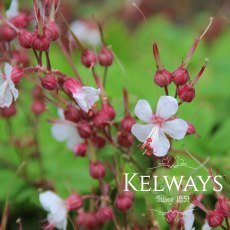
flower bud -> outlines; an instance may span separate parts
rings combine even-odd
[[[110,49],[106,48],[108,47],[103,46],[98,56],[98,58],[100,65],[107,67],[111,65],[112,65],[113,61],[113,54]]]
[[[21,68],[17,67],[13,67],[12,74],[11,72],[11,77],[12,81],[16,84],[17,83],[22,79],[24,72],[25,71]]]
[[[56,78],[52,75],[47,75],[42,78],[41,79],[41,86],[45,89],[49,90],[53,90],[56,89],[58,84],[57,85],[57,81]]]
[[[64,111],[65,119],[76,123],[80,121],[81,117],[81,114],[79,110],[74,106],[70,104],[69,104]]]
[[[128,115],[126,116],[121,120],[120,125],[120,129],[128,132],[131,132],[131,129],[134,124],[135,124],[135,120],[134,119],[131,115]]]
[[[81,88],[82,87],[80,82],[77,80],[73,78],[65,78],[64,80],[63,87],[64,91],[69,94],[71,94],[75,92],[77,88]]]
[[[95,179],[99,179],[105,176],[106,172],[106,170],[104,166],[100,161],[95,161],[97,162],[91,162],[90,165],[89,169],[91,177]]]
[[[187,121],[188,126],[187,133],[185,134],[190,135],[191,135],[196,133],[196,129],[194,125],[188,122]]]
[[[104,208],[100,208],[97,212],[96,214],[98,219],[99,219],[100,222],[105,223],[108,221],[112,220],[113,218],[113,209],[110,207],[102,207]]]
[[[131,208],[133,204],[133,196],[131,192],[124,192],[120,194],[117,194],[116,198],[115,199],[115,207],[121,211],[124,212]]]
[[[110,121],[114,119],[116,115],[115,111],[111,104],[106,102],[107,103],[103,103],[102,109],[102,113],[104,113],[107,117],[109,121],[110,119]]]
[[[31,32],[24,29],[20,30],[18,34],[18,38],[19,42],[22,47],[27,49],[32,47],[32,43],[35,37],[36,36],[34,32]]]
[[[106,143],[106,140],[103,138],[99,136],[93,136],[91,140],[92,140],[92,142],[96,148],[100,149],[104,147]]]
[[[7,25],[2,25],[0,29],[1,38],[5,41],[9,42],[16,38],[17,34],[16,31],[11,28]]]
[[[165,216],[166,221],[170,224],[173,224],[175,221],[178,215],[178,211],[174,208],[173,208],[167,212]]]
[[[36,32],[34,38],[32,42],[32,48],[39,51],[44,51],[48,50],[51,43],[51,35],[50,31],[46,30],[44,30],[44,34],[43,35],[39,35],[38,32]]]
[[[98,221],[96,217],[96,214],[93,212],[82,212],[84,211],[80,212],[79,213],[77,217],[77,226],[79,226],[83,229],[95,229],[98,225]]]
[[[71,194],[65,201],[65,205],[66,204],[68,210],[70,211],[78,209],[82,207],[83,205],[83,200],[81,196],[75,193]]]
[[[101,110],[100,112],[99,110],[99,112],[95,114],[94,119],[93,117],[94,124],[96,127],[100,127],[100,128],[108,126],[109,124],[108,118],[106,114]]]
[[[175,86],[178,86],[186,84],[189,79],[189,74],[187,68],[182,67],[180,66],[179,68],[172,73],[173,82],[177,85]]]
[[[28,55],[25,49],[20,49],[18,50],[14,50],[13,53],[13,57],[14,61],[16,64],[17,65],[22,65],[24,67],[29,65],[30,60]]]
[[[96,64],[97,60],[96,54],[88,49],[86,49],[82,51],[81,56],[81,62],[85,67],[90,68],[91,68]]]
[[[37,99],[36,99],[32,102],[31,111],[36,115],[40,115],[45,112],[46,108],[46,106],[43,100]]]
[[[117,141],[120,146],[125,147],[127,148],[132,146],[134,142],[134,139],[132,134],[127,132],[122,132],[118,134]]]
[[[167,87],[172,81],[172,76],[170,72],[165,69],[161,70],[157,70],[155,76],[154,75],[154,80],[155,84],[161,87]]]
[[[215,210],[213,211],[208,211],[207,215],[206,213],[206,218],[208,223],[210,227],[216,227],[221,226],[224,219],[224,217],[220,211],[219,210]]]
[[[14,116],[15,114],[16,116],[16,107],[14,103],[13,102],[10,106],[10,107],[1,108],[0,111],[0,115],[5,118],[10,118]]]
[[[224,217],[229,217],[230,215],[230,211],[228,205],[228,199],[226,197],[222,196],[220,196],[217,201],[216,205],[215,206],[216,210],[217,210],[222,213]]]
[[[11,18],[10,21],[10,22],[16,26],[18,28],[26,28],[28,26],[29,20],[28,16],[26,14],[22,13],[21,13],[15,17]]]
[[[48,24],[47,28],[50,32],[52,41],[56,41],[59,37],[59,29],[57,25],[54,21],[52,21]]]
[[[78,126],[78,130],[81,137],[85,139],[85,138],[89,138],[90,137],[92,133],[92,129],[90,125],[86,122],[81,122]]]
[[[180,101],[186,102],[190,102],[194,99],[195,95],[195,91],[194,87],[190,84],[186,84],[184,85],[179,87],[177,92],[179,97],[182,100]]]
[[[74,152],[76,156],[83,156],[81,157],[85,156],[85,155],[87,151],[87,145],[84,143],[80,144],[77,144],[74,148]]]

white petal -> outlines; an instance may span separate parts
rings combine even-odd
[[[62,108],[58,108],[58,115],[61,120],[65,120],[64,110]]]
[[[52,134],[55,139],[59,141],[63,141],[68,139],[72,134],[73,132],[74,134],[74,129],[77,129],[74,126],[68,123],[62,123],[60,120],[60,123],[57,123],[52,126]]]
[[[184,212],[184,221],[185,227],[184,225],[185,230],[191,230],[195,219],[195,217],[193,213],[193,209],[190,209]]]
[[[176,99],[170,96],[161,96],[158,102],[157,106],[156,115],[162,118],[167,119],[173,116],[177,112],[178,108],[178,103]]]
[[[169,141],[165,135],[161,130],[159,130],[157,139],[156,143],[154,140],[153,142],[153,146],[151,146],[153,149],[153,154],[159,157],[165,156],[167,154],[170,147],[170,143]]]
[[[147,138],[154,126],[151,124],[144,125],[138,124],[134,124],[131,129],[132,134],[141,142],[145,142]]]
[[[202,225],[202,230],[211,230],[211,228],[208,223],[206,219],[205,222],[203,226]]]
[[[18,7],[19,3],[18,5],[18,0],[11,0],[11,4],[9,8],[6,12],[6,17],[9,19],[14,17],[18,15],[19,11],[18,13]]]
[[[96,89],[92,87],[83,87],[73,94],[73,98],[75,99],[79,106],[83,111],[88,112],[96,101],[99,99],[100,89]]]
[[[135,109],[135,113],[136,115],[139,119],[148,123],[151,123],[151,119],[153,114],[152,111],[151,107],[147,100],[142,100],[144,99],[140,100],[139,100],[136,105]]]
[[[47,217],[49,223],[54,226],[58,229],[62,229],[65,230],[67,226],[67,210],[62,208],[63,209],[59,209],[56,213],[49,213]]]
[[[69,138],[67,142],[67,147],[72,151],[73,151],[75,146],[83,142],[83,139],[82,139],[77,131],[77,129]]]
[[[1,86],[0,84],[0,107],[8,107],[12,104],[13,98],[10,88],[10,87],[7,82],[6,80]]]
[[[166,121],[162,129],[167,134],[174,139],[178,140],[183,139],[186,134],[188,127],[188,123],[181,119],[173,119],[175,120],[167,121]]]

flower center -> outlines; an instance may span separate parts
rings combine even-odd
[[[159,126],[160,127],[162,127],[164,124],[165,120],[164,119],[160,117],[155,114],[153,114],[152,121],[152,123]]]

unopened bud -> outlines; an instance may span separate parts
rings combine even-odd
[[[90,137],[92,133],[92,129],[90,125],[89,126],[88,122],[81,122],[78,126],[78,130],[81,137],[85,139]]]
[[[68,210],[70,211],[78,209],[82,207],[83,205],[83,200],[81,196],[75,193],[71,194],[65,201],[65,205],[66,204]]]
[[[65,119],[76,123],[79,121],[80,121],[81,117],[81,114],[79,110],[74,106],[70,104],[69,104],[64,111]]]
[[[58,84],[57,85],[57,81],[56,78],[52,75],[47,75],[42,78],[41,79],[41,86],[45,89],[49,90],[53,90],[56,89]]]
[[[186,102],[190,102],[194,99],[195,95],[195,90],[192,84],[186,84],[184,85],[179,87],[177,92],[179,97],[182,100],[180,101]]]
[[[167,87],[172,81],[172,76],[170,72],[165,69],[161,69],[163,70],[157,70],[155,76],[154,75],[154,80],[155,84],[161,87]]]
[[[82,51],[81,57],[81,61],[84,66],[88,68],[91,68],[96,64],[97,60],[96,54],[92,51],[88,50],[90,49],[86,49]]]
[[[134,142],[134,139],[132,134],[127,132],[122,132],[118,134],[117,141],[120,146],[125,147],[127,148],[132,146]]]
[[[188,126],[187,133],[185,134],[190,135],[191,135],[196,133],[196,129],[194,125],[188,122],[187,121]]]
[[[10,106],[10,107],[1,108],[0,111],[0,115],[5,118],[10,118],[14,116],[15,114],[16,116],[16,107],[14,103],[13,102]]]
[[[100,65],[107,67],[111,65],[112,65],[113,61],[113,54],[111,50],[106,47],[102,47],[102,48],[98,56],[98,58]]]
[[[104,208],[100,208],[97,212],[96,214],[98,219],[99,219],[100,222],[105,223],[108,221],[112,220],[113,218],[113,209],[110,207],[102,207]]]
[[[187,68],[181,67],[180,67],[172,73],[173,82],[177,85],[175,86],[178,86],[183,85],[187,83],[189,79],[189,74]]]
[[[91,177],[95,179],[99,179],[105,176],[106,172],[106,170],[104,166],[100,161],[95,161],[97,162],[91,162],[90,165],[89,169]]]
[[[178,215],[178,211],[174,208],[173,208],[167,212],[165,216],[166,221],[170,224],[173,224],[175,222]]]
[[[117,194],[117,195],[115,199],[115,207],[121,211],[124,212],[131,208],[133,204],[133,201],[134,199],[132,195],[131,194],[130,196],[131,192],[124,192],[120,194]]]
[[[81,211],[81,213],[80,211],[77,217],[77,225],[84,229],[95,229],[98,225],[98,221],[96,217],[96,214],[93,212],[85,212]]]
[[[21,68],[17,67],[13,67],[12,73],[11,74],[11,78],[14,83],[18,83],[22,78],[24,74],[24,70]]]
[[[9,42],[16,38],[17,34],[16,31],[11,28],[7,25],[2,25],[0,29],[1,38],[5,41]]]
[[[217,227],[221,226],[224,219],[224,218],[223,214],[219,211],[217,210],[213,210],[215,211],[208,211],[207,215],[206,213],[206,218],[208,223],[210,227]]]
[[[16,26],[16,27],[20,29],[21,28],[25,28],[27,27],[29,22],[29,18],[26,14],[22,13],[21,13],[15,17],[11,18],[10,21],[10,22]]]
[[[32,47],[32,43],[35,37],[36,36],[34,32],[31,32],[24,29],[20,30],[18,34],[18,38],[19,42],[22,47],[27,49]]]
[[[96,148],[100,149],[104,147],[106,143],[106,140],[103,138],[99,136],[93,136],[91,140],[92,140],[92,142]]]
[[[51,43],[51,36],[49,31],[45,30],[44,34],[43,35],[39,35],[37,31],[32,42],[32,48],[39,51],[44,51],[48,50]]]
[[[120,125],[120,129],[125,130],[123,131],[131,132],[131,129],[134,124],[135,124],[135,120],[134,119],[131,115],[128,115],[124,117],[121,121]]]
[[[63,88],[66,93],[71,94],[77,91],[75,90],[82,87],[80,82],[77,80],[73,78],[65,78],[63,84]]]
[[[87,145],[84,143],[80,144],[77,144],[74,148],[74,152],[76,156],[81,156],[81,157],[85,156],[85,155],[87,151]]]
[[[50,32],[52,41],[56,41],[59,37],[59,29],[57,25],[54,21],[52,21],[48,24],[47,28]]]
[[[106,102],[107,103],[103,103],[102,109],[102,113],[104,113],[107,117],[109,121],[110,119],[110,121],[114,119],[116,115],[115,111],[111,104]]]
[[[32,104],[31,109],[32,112],[36,115],[40,115],[45,112],[46,108],[46,106],[43,100],[35,99]]]
[[[221,195],[220,198],[219,196],[215,207],[215,208],[223,214],[223,216],[228,217],[230,217],[230,212],[228,204],[228,199],[225,197]]]

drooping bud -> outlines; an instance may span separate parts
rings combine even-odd
[[[50,31],[46,29],[42,35],[39,34],[37,30],[35,33],[35,34],[34,38],[32,42],[32,48],[39,51],[44,51],[48,50],[51,43],[51,35]]]
[[[29,18],[26,14],[22,13],[21,13],[15,17],[11,18],[10,21],[10,22],[16,26],[16,27],[20,29],[21,28],[25,28],[27,27],[29,22]]]
[[[99,136],[94,136],[91,138],[92,142],[96,148],[100,149],[104,147],[106,143],[106,140],[103,138]]]
[[[103,46],[98,56],[98,58],[100,65],[107,67],[111,65],[112,65],[113,61],[113,54],[111,50],[104,46]]]
[[[82,51],[81,56],[81,62],[85,67],[90,68],[91,68],[96,64],[97,60],[96,54],[92,51],[88,49],[86,49]]]
[[[122,132],[118,134],[117,141],[120,146],[128,148],[132,146],[134,142],[134,139],[132,134],[127,132]]]
[[[81,114],[79,110],[74,106],[70,104],[69,104],[64,111],[65,119],[71,121],[75,122],[76,124],[79,120],[80,122],[81,116]]]
[[[0,32],[1,38],[5,41],[9,42],[16,38],[17,36],[17,32],[11,28],[7,25],[1,25]]]
[[[173,224],[176,220],[178,215],[178,211],[174,208],[173,208],[167,212],[165,216],[166,221],[170,224]]]
[[[83,200],[81,196],[75,193],[71,194],[65,201],[65,205],[66,204],[68,210],[70,211],[78,209],[82,207],[83,205]]]
[[[95,114],[94,119],[93,117],[94,124],[96,127],[100,127],[101,128],[109,125],[109,123],[107,115],[104,113],[102,112],[104,111],[99,111],[99,112]]]
[[[0,115],[5,118],[10,118],[14,116],[15,114],[16,116],[17,109],[16,111],[16,107],[14,103],[13,102],[10,106],[10,107],[1,108],[0,111]]]
[[[92,129],[88,122],[81,122],[78,126],[78,130],[81,137],[85,139],[90,137],[92,133]]]
[[[115,207],[121,211],[124,212],[131,208],[133,204],[134,198],[132,192],[128,191],[130,192],[124,192],[120,194],[117,194],[116,198],[115,199]]]
[[[120,129],[128,132],[131,132],[131,129],[134,124],[135,124],[135,122],[134,118],[130,115],[127,115],[121,120],[120,125]]]
[[[57,25],[54,21],[52,21],[48,24],[47,28],[50,32],[52,41],[56,41],[59,37],[59,29]]]
[[[19,42],[22,47],[27,49],[32,47],[32,43],[35,37],[35,33],[33,32],[28,31],[24,29],[20,30],[18,34],[18,38]]]
[[[52,75],[47,75],[42,78],[41,79],[41,85],[44,89],[49,90],[55,90],[57,88],[58,84],[56,78]]]
[[[110,121],[114,119],[116,115],[115,111],[111,104],[107,102],[105,103],[103,103],[102,109],[102,113],[104,113],[107,117],[109,121],[110,119]]]
[[[81,157],[85,156],[85,155],[87,151],[87,145],[84,143],[80,144],[77,144],[74,148],[74,152],[76,156],[81,156]]]
[[[98,221],[96,217],[96,213],[92,212],[85,212],[81,211],[81,213],[80,211],[77,217],[77,226],[79,226],[84,229],[95,229],[98,225]]]
[[[219,197],[218,198],[217,202],[215,206],[216,210],[217,210],[222,213],[224,217],[230,217],[230,211],[228,205],[228,199],[222,195]]]
[[[194,99],[195,95],[195,90],[192,84],[190,83],[188,83],[184,85],[179,87],[177,93],[178,93],[178,97],[182,100],[180,101],[186,102],[190,102]]]
[[[37,99],[35,99],[32,103],[31,107],[31,111],[36,115],[40,115],[45,112],[46,108],[46,106],[43,100]]]
[[[13,67],[12,74],[11,72],[11,77],[12,81],[16,84],[17,83],[23,78],[24,70],[21,68],[17,67]]]
[[[189,80],[189,74],[187,68],[185,68],[182,66],[179,67],[179,68],[172,73],[173,82],[177,85],[175,86],[178,86],[186,84]]]
[[[187,121],[188,126],[187,133],[185,134],[190,135],[191,135],[196,133],[196,129],[194,125],[188,122]]]
[[[102,207],[104,208],[100,208],[97,212],[96,214],[98,219],[99,219],[100,222],[105,223],[108,221],[112,220],[114,215],[113,213],[113,209],[110,207]]]
[[[65,78],[64,80],[63,87],[64,91],[69,94],[71,94],[75,92],[76,92],[77,87],[78,88],[81,88],[82,87],[80,82],[77,80],[73,78]]]
[[[104,166],[100,161],[95,161],[97,162],[91,162],[90,165],[89,169],[91,177],[95,179],[99,179],[105,176],[106,172],[106,170]]]
[[[221,226],[224,219],[224,217],[222,213],[218,210],[213,210],[215,211],[208,211],[206,215],[206,218],[208,223],[210,227],[216,227]]]

